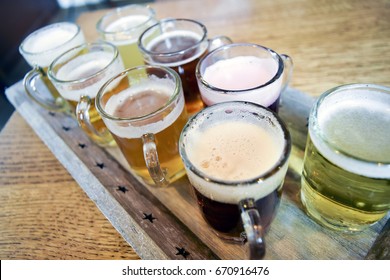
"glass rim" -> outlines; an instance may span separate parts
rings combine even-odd
[[[48,69],[47,74],[50,79],[59,84],[76,84],[83,83],[98,76],[102,73],[106,71],[111,65],[115,63],[119,56],[119,52],[116,46],[108,42],[95,42],[91,43],[85,43],[77,46],[63,53],[55,59],[53,61],[50,65]],[[58,79],[54,73],[53,74],[53,69],[54,65],[70,53],[76,51],[76,50],[89,49],[93,47],[99,47],[102,46],[107,46],[113,50],[113,56],[109,63],[105,67],[101,69],[97,72],[81,79],[65,80]],[[75,58],[73,57],[67,61],[73,60]]]
[[[292,143],[291,136],[284,121],[274,112],[268,108],[258,104],[246,101],[228,101],[214,104],[205,108],[189,118],[181,133],[179,140],[179,152],[183,160],[185,166],[199,178],[208,182],[229,187],[238,187],[236,186],[244,187],[260,183],[269,178],[283,168],[288,162],[292,147]],[[193,163],[189,159],[186,151],[183,147],[184,139],[184,134],[190,129],[192,122],[201,115],[213,110],[218,107],[224,107],[228,105],[239,106],[244,104],[257,110],[267,111],[269,113],[275,118],[278,123],[278,130],[281,130],[284,142],[284,147],[277,162],[268,170],[260,175],[246,180],[224,180],[209,176],[195,167]]]
[[[64,45],[73,40],[81,33],[81,29],[79,25],[75,23],[63,21],[64,22],[58,22],[47,25],[40,28],[34,31],[27,36],[22,42],[19,47],[19,50],[21,54],[31,55],[35,56],[49,53],[54,52],[58,49],[62,48],[63,46]],[[33,52],[25,50],[25,45],[33,36],[37,36],[38,33],[54,28],[56,26],[61,26],[63,25],[71,25],[75,27],[76,27],[76,31],[74,35],[66,41],[59,45],[53,48],[46,50],[37,52]]]
[[[182,87],[180,78],[176,72],[168,67],[156,65],[142,65],[126,69],[108,80],[102,85],[98,92],[96,96],[95,102],[96,108],[99,113],[102,117],[112,121],[122,121],[133,122],[145,120],[158,114],[162,112],[174,102],[179,96],[182,91],[181,88]],[[171,75],[175,80],[175,84],[174,93],[170,97],[168,101],[156,110],[141,116],[133,117],[117,117],[107,113],[100,103],[101,98],[105,95],[105,89],[115,80],[125,77],[128,73],[140,70],[146,70],[148,69],[159,69]]]
[[[202,85],[212,90],[222,94],[231,93],[242,93],[259,89],[263,88],[271,84],[282,76],[284,69],[284,63],[280,55],[273,50],[264,46],[258,44],[250,43],[233,43],[219,47],[202,57],[198,63],[195,70],[195,74],[198,79]],[[239,89],[233,90],[220,88],[212,85],[204,79],[200,69],[202,63],[207,59],[219,52],[224,51],[231,48],[235,48],[237,47],[251,47],[264,50],[271,54],[272,58],[277,59],[276,61],[278,64],[278,68],[274,76],[269,80],[267,82],[254,87],[243,89]]]
[[[342,157],[346,158],[373,166],[381,166],[385,168],[390,168],[390,161],[386,162],[369,160],[359,157],[353,155],[344,150],[341,149],[330,143],[324,135],[321,126],[319,125],[318,118],[319,110],[323,102],[328,98],[332,97],[332,95],[339,93],[346,90],[357,89],[372,89],[381,91],[390,94],[390,88],[383,86],[375,84],[365,83],[353,83],[349,84],[345,84],[334,87],[324,92],[317,100],[312,108],[310,113],[309,126],[309,131],[310,135],[314,134],[320,142],[321,142],[332,151],[332,153]]]
[[[174,56],[181,55],[191,50],[198,48],[201,44],[207,40],[207,29],[205,25],[200,22],[197,21],[192,19],[180,18],[166,18],[161,20],[155,24],[147,28],[140,36],[138,40],[138,46],[141,52],[148,55],[156,57],[161,57],[165,58]],[[187,22],[192,23],[200,27],[203,32],[203,35],[201,39],[193,45],[183,50],[165,53],[155,52],[147,49],[142,43],[142,39],[145,35],[146,37],[147,32],[167,22]],[[157,37],[160,36],[159,34]]]
[[[126,34],[130,32],[134,31],[142,27],[152,20],[153,20],[156,14],[155,10],[148,5],[136,4],[131,4],[125,6],[116,8],[112,11],[108,12],[100,18],[96,24],[96,29],[100,34],[105,35]],[[127,30],[113,31],[107,31],[102,27],[103,23],[103,21],[110,17],[115,16],[119,13],[123,11],[134,9],[135,8],[142,8],[148,11],[149,12],[148,19],[141,23],[126,29]]]

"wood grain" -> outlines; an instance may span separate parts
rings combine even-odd
[[[137,255],[113,227],[55,157],[32,130],[16,111],[1,133],[0,142],[1,151],[0,156],[0,203],[1,207],[0,220],[0,259],[139,259]]]
[[[299,0],[277,0],[271,1],[241,0],[239,5],[233,0],[161,1],[151,4],[156,11],[158,18],[171,17],[183,17],[196,19],[206,24],[210,37],[221,34],[229,36],[236,42],[252,42],[267,46],[280,53],[285,53],[291,56],[294,62],[294,71],[291,86],[313,96],[317,96],[328,89],[341,84],[359,82],[375,83],[390,86],[390,43],[390,5],[389,1],[337,0],[321,1]],[[116,231],[42,142],[37,137],[21,117],[16,112],[0,135],[0,201],[1,205],[0,224],[0,259],[98,259],[139,258]],[[97,21],[107,10],[83,14],[78,21],[89,41],[97,39],[95,25]],[[297,239],[286,252],[286,258],[292,258],[305,241]],[[295,181],[291,180],[288,194],[294,197]],[[307,247],[307,255],[313,258],[317,253]],[[284,243],[280,242],[274,244],[276,250],[283,249]],[[361,240],[356,240],[355,244],[357,248],[362,246]],[[317,242],[326,246],[322,238],[318,237]],[[283,234],[276,234],[275,238],[281,239]],[[339,248],[345,248],[346,244],[340,244]],[[290,209],[299,211],[299,207]],[[298,228],[300,224],[291,225]]]

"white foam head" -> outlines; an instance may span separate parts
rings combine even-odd
[[[262,105],[267,107],[273,104],[280,96],[282,87],[282,75],[271,83],[265,86],[264,85],[275,77],[278,71],[278,63],[271,57],[266,58],[253,56],[239,56],[220,60],[212,64],[205,68],[202,78],[207,84],[202,83],[198,78],[198,83],[201,93],[203,101],[208,105],[228,101],[247,101]]]
[[[222,103],[207,108],[190,120],[188,124],[183,131],[180,141],[180,152],[184,162],[190,182],[199,192],[209,198],[220,202],[236,204],[243,199],[248,198],[258,199],[264,197],[279,187],[282,183],[287,172],[290,147],[290,142],[288,134],[274,114],[253,104],[240,102]]]
[[[390,178],[390,147],[389,143],[390,135],[390,88],[387,93],[376,89],[363,86],[353,86],[346,89],[337,91],[323,99],[319,107],[315,106],[312,112],[309,127],[310,138],[319,151],[329,160],[338,166],[353,173],[373,178]],[[312,116],[317,109],[317,120]]]
[[[155,122],[151,122],[141,126],[132,123],[131,118],[127,121],[118,121],[107,118],[103,118],[104,121],[109,130],[114,134],[122,138],[134,139],[135,138],[141,138],[146,133],[151,133],[156,134],[161,131],[172,125],[182,112],[184,108],[184,101],[182,89],[180,89],[179,97],[175,106],[167,115]],[[165,94],[170,98],[176,93],[176,84],[171,80],[167,78],[159,78],[153,75],[148,78],[141,79],[138,84],[132,84],[132,86],[111,97],[105,106],[105,112],[109,115],[113,116],[118,106],[129,98],[137,98],[137,94],[147,91],[153,91]],[[126,122],[126,126],[122,124]]]
[[[37,30],[28,36],[22,43],[19,49],[22,55],[31,66],[48,67],[55,58],[64,52],[85,42],[85,39],[83,34],[79,27],[75,24],[66,22],[62,22],[49,25]]]
[[[165,32],[158,36],[152,39],[146,46],[146,50],[151,51],[152,48],[160,42],[166,40],[170,38],[179,37],[189,37],[195,39],[196,42],[200,42],[202,40],[202,36],[195,32],[187,30],[175,30],[173,31]],[[197,52],[190,57],[183,60],[176,61],[167,63],[162,63],[158,61],[153,61],[153,54],[150,58],[152,63],[155,64],[162,65],[168,67],[174,67],[185,64],[194,60],[201,56],[205,51],[208,46],[207,40],[202,42],[197,48]]]
[[[55,76],[55,80],[51,79],[59,92],[65,99],[78,102],[82,95],[86,95],[91,98],[95,98],[100,88],[108,79],[124,70],[123,64],[119,56],[115,57],[115,53],[112,53],[104,51],[96,51],[78,56],[61,66]]]
[[[136,43],[139,37],[144,30],[148,27],[155,23],[157,21],[151,20],[150,16],[144,15],[128,15],[130,16],[121,17],[111,23],[105,28],[104,39],[111,42],[116,45],[125,45],[129,44]]]

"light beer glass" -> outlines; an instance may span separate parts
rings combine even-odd
[[[178,147],[178,140],[182,129],[188,119],[185,107],[184,97],[180,79],[176,72],[166,67],[144,65],[133,68],[127,69],[104,84],[96,96],[96,108],[110,131],[132,170],[138,177],[148,184],[158,186],[165,186],[186,174],[180,158]]]
[[[309,120],[309,131],[304,160],[301,187],[301,199],[309,216],[320,224],[336,230],[347,232],[354,232],[363,230],[384,217],[390,208],[390,88],[371,84],[351,84],[334,88],[322,94],[312,109]]]
[[[33,68],[24,78],[24,84],[26,92],[29,96],[33,100],[44,108],[53,111],[62,111],[64,112],[69,110],[68,104],[61,96],[49,80],[47,76],[47,71],[49,66],[53,60],[64,52],[80,44],[85,43],[85,39],[83,33],[78,25],[70,22],[59,22],[40,28],[32,33],[24,39],[19,48],[20,53],[24,58]],[[43,82],[44,88],[36,86]]]
[[[155,12],[151,7],[137,4],[133,4],[118,8],[105,14],[98,22],[96,26],[98,32],[101,38],[105,41],[110,42],[117,46],[125,66],[125,68],[134,67],[145,63],[137,45],[139,36],[146,29],[157,22],[155,16]]]
[[[76,112],[78,119],[80,125],[86,134],[95,142],[100,145],[105,146],[115,145],[115,142],[103,122],[95,107],[95,98],[101,86],[108,80],[124,70],[123,63],[115,46],[109,43],[88,43],[75,47],[64,53],[54,60],[50,66],[48,72],[49,78],[63,98],[69,102],[73,112]],[[84,121],[87,117],[88,122]]]
[[[201,59],[196,69],[196,76],[203,102],[208,106],[216,103],[228,101],[249,101],[269,108],[275,112],[278,112],[280,97],[281,93],[287,85],[291,77],[293,66],[292,59],[287,55],[283,54],[279,55],[274,51],[270,49],[259,45],[248,43],[236,43],[221,47],[211,52]]]
[[[227,43],[231,43],[230,39],[224,36],[220,36],[210,39],[207,38],[207,30],[205,26],[199,22],[188,19],[165,19],[150,27],[140,36],[138,45],[146,63],[150,65],[161,65],[169,67],[175,70],[180,76],[182,83],[185,97],[187,112],[192,114],[202,109],[204,105],[201,99],[195,76],[195,68],[200,58],[207,52],[214,48]]]
[[[185,166],[188,178],[193,188],[198,205],[204,218],[218,236],[226,241],[243,243],[247,238],[249,245],[251,259],[261,259],[265,253],[265,245],[264,236],[276,214],[281,199],[283,183],[288,167],[288,161],[291,149],[291,141],[289,133],[281,120],[274,112],[257,104],[239,101],[220,103],[207,107],[199,112],[190,119],[183,130],[179,142],[180,154]]]

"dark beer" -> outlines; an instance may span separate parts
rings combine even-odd
[[[265,231],[269,228],[278,207],[282,193],[282,186],[288,166],[288,159],[291,145],[287,130],[280,123],[274,113],[264,108],[251,103],[239,102],[224,102],[206,108],[192,118],[183,130],[180,142],[180,150],[186,169],[189,180],[193,187],[197,202],[204,218],[220,237],[232,241],[243,241],[243,227],[241,203],[250,200],[255,202],[255,207],[260,215],[261,225]]]
[[[213,200],[203,195],[194,188],[194,192],[197,199],[197,202],[204,218],[211,227],[224,234],[230,237],[235,239],[242,238],[244,230],[241,219],[241,215],[238,204],[225,203]],[[261,198],[256,201],[256,207],[259,212],[263,225],[265,231],[267,231],[276,213],[276,211],[279,205],[282,193],[282,185],[281,185],[271,193],[265,197]]]
[[[195,73],[196,66],[200,58],[206,51],[208,47],[208,43],[204,36],[198,32],[187,30],[173,30],[162,33],[156,36],[154,33],[158,31],[153,29],[154,25],[142,35],[140,42],[141,46],[141,50],[147,63],[161,65],[169,67],[175,70],[179,75],[181,79],[185,98],[187,113],[192,114],[198,111],[204,107],[203,101],[202,101],[197,83]],[[149,36],[154,38],[149,41]],[[195,24],[191,20],[190,24]]]

